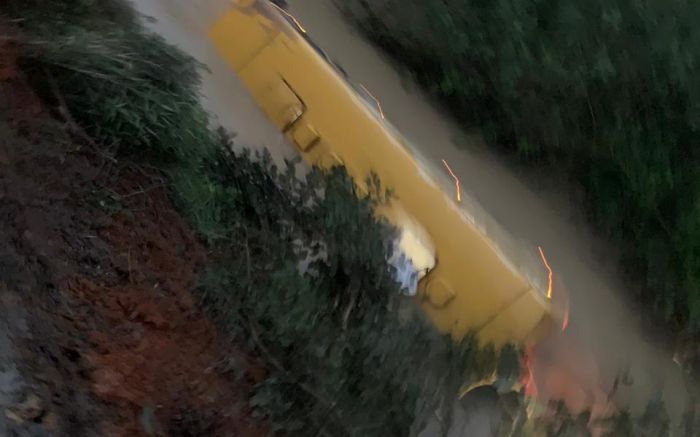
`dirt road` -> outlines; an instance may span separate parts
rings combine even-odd
[[[352,78],[366,85],[379,99],[388,118],[435,164],[446,158],[461,180],[464,190],[478,202],[529,251],[543,246],[554,272],[557,290],[567,290],[571,301],[570,324],[565,332],[552,338],[539,351],[539,363],[534,375],[542,392],[566,398],[572,407],[588,405],[611,387],[616,376],[626,368],[633,382],[632,386],[618,392],[618,399],[638,408],[656,393],[662,393],[672,412],[679,415],[683,411],[685,399],[681,373],[671,358],[670,346],[648,341],[641,331],[636,311],[626,303],[627,292],[615,272],[614,256],[585,224],[575,202],[553,187],[544,186],[541,178],[519,175],[487,150],[476,137],[464,132],[393,68],[376,49],[363,40],[343,19],[330,0],[289,0],[291,11],[299,18],[313,39],[344,67]],[[224,126],[239,133],[240,142],[246,145],[269,147],[275,156],[292,156],[294,152],[254,103],[236,76],[216,53],[206,38],[206,29],[227,6],[226,0],[193,1],[189,0],[137,0],[136,5],[141,11],[156,18],[153,28],[169,40],[191,53],[211,69],[203,84],[206,106]]]

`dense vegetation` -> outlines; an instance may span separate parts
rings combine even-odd
[[[651,309],[648,313],[665,318],[677,331],[696,336],[700,330],[700,149],[692,145],[700,138],[700,86],[696,74],[700,59],[700,29],[695,25],[700,3],[691,1],[639,0],[533,0],[505,1],[457,0],[355,0],[342,5],[369,37],[407,66],[422,84],[443,101],[462,122],[480,127],[490,143],[516,152],[523,161],[549,164],[585,188],[592,222],[620,248],[627,272],[641,284],[640,300]]]

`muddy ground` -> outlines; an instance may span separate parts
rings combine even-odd
[[[330,0],[287,0],[290,10],[303,24],[309,35],[357,81],[365,85],[378,98],[387,117],[427,158],[425,163],[442,168],[442,159],[446,160],[461,180],[465,206],[469,204],[469,215],[490,217],[510,234],[522,250],[537,258],[537,246],[543,247],[554,271],[555,297],[566,295],[570,300],[571,316],[567,331],[553,336],[538,352],[539,359],[534,370],[539,392],[555,398],[565,398],[571,408],[579,409],[612,389],[621,372],[627,372],[634,384],[617,391],[618,403],[633,405],[638,413],[659,391],[677,417],[685,409],[687,400],[682,372],[673,361],[673,346],[664,339],[651,338],[643,329],[638,310],[626,297],[634,295],[634,290],[618,272],[615,251],[588,226],[578,197],[567,190],[558,178],[536,171],[528,173],[497,156],[472,132],[465,131],[427,96],[403,73],[350,25]],[[275,158],[295,156],[294,147],[287,143],[254,102],[239,79],[215,50],[207,35],[207,30],[231,5],[225,0],[134,0],[138,11],[154,18],[149,27],[208,66],[210,73],[203,75],[203,103],[217,122],[230,131],[239,133],[237,144],[253,147],[267,147]],[[444,179],[447,189],[451,189],[453,181],[445,171]]]
[[[52,118],[53,107],[36,98],[13,63],[12,46],[0,43],[0,408],[0,435],[123,436],[265,435],[265,427],[251,420],[246,399],[255,380],[255,367],[224,343],[196,304],[192,294],[206,252],[168,203],[164,181],[131,164],[118,162],[85,141],[77,141],[65,132],[71,127]]]
[[[353,80],[364,84],[379,100],[386,116],[425,156],[425,164],[441,168],[444,158],[462,183],[463,207],[491,230],[487,217],[502,227],[515,241],[514,247],[504,246],[509,257],[519,263],[519,249],[537,257],[537,246],[543,247],[554,273],[554,300],[564,295],[570,304],[570,320],[565,332],[554,334],[537,349],[534,371],[539,393],[547,398],[564,399],[570,408],[577,411],[585,407],[605,405],[604,399],[622,373],[626,373],[634,384],[620,387],[615,396],[617,404],[630,406],[640,414],[649,400],[661,393],[676,421],[689,403],[683,372],[673,360],[673,345],[663,336],[654,339],[645,328],[640,316],[640,310],[630,298],[635,292],[632,282],[619,273],[615,250],[587,222],[580,195],[560,178],[540,168],[530,172],[505,160],[481,140],[474,131],[466,131],[415,84],[410,77],[360,34],[335,6],[344,2],[332,0],[288,0],[290,11],[303,25],[309,36],[345,69]],[[453,182],[444,171],[446,188]],[[178,3],[184,0],[170,0],[163,3]]]

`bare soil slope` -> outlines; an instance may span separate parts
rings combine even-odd
[[[134,436],[147,435],[265,435],[265,428],[250,421],[246,401],[253,379],[243,356],[237,372],[247,377],[233,382],[229,357],[238,356],[219,339],[212,325],[196,306],[192,295],[198,268],[207,256],[185,224],[169,206],[163,181],[153,178],[135,166],[119,163],[88,145],[78,146],[64,131],[65,126],[51,118],[14,65],[11,44],[0,45],[0,320],[3,326],[0,347],[0,383],[0,399],[5,412],[0,412],[0,435]]]

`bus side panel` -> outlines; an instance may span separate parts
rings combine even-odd
[[[536,342],[542,334],[542,329],[549,321],[549,304],[538,296],[536,290],[529,289],[525,292],[512,303],[505,308],[492,320],[485,326],[478,331],[478,336],[481,342],[493,342],[497,344],[502,344],[508,341],[516,341],[521,344],[531,341]]]
[[[255,58],[257,54],[267,46],[279,32],[273,28],[273,23],[260,14],[256,13],[254,7],[242,9],[233,9],[218,20],[210,30],[208,34],[218,50],[235,71],[239,72]]]
[[[488,324],[501,311],[517,299],[521,292],[527,289],[527,283],[508,268],[476,228],[462,218],[448,196],[438,187],[427,183],[417,172],[417,163],[380,123],[347,88],[342,79],[300,38],[282,34],[270,46],[261,52],[243,74],[245,81],[258,90],[264,81],[284,79],[299,96],[307,108],[302,120],[317,127],[321,139],[315,152],[325,154],[332,152],[358,182],[364,180],[370,171],[376,172],[385,186],[394,190],[400,203],[428,230],[438,252],[439,262],[431,277],[439,278],[450,295],[439,309],[426,304],[425,309],[438,327],[458,337]],[[498,325],[511,333],[531,329],[514,321],[510,326]],[[312,162],[318,162],[310,155],[304,153],[304,158]],[[270,72],[279,75],[278,79],[269,78]]]
[[[261,49],[250,50],[248,41],[232,28],[231,33],[235,31],[234,50],[212,36],[217,46],[233,65],[239,65],[239,73],[265,112],[283,110],[284,102],[277,104],[267,98],[268,91],[283,83],[300,99],[305,110],[298,122],[312,127],[319,136],[317,144],[301,155],[309,162],[322,164],[343,163],[357,182],[363,181],[371,170],[376,172],[384,186],[393,189],[401,205],[425,227],[437,249],[438,265],[428,278],[438,278],[441,284],[434,285],[435,305],[425,301],[423,307],[439,328],[458,338],[473,330],[480,330],[479,338],[485,342],[519,341],[538,325],[548,311],[546,304],[540,305],[529,294],[527,281],[507,266],[481,232],[466,219],[443,188],[427,181],[420,174],[419,165],[403,146],[363,104],[331,67],[298,35],[281,32]],[[296,131],[296,125],[287,132],[291,137]],[[242,63],[242,52],[249,56]],[[223,33],[214,32],[220,39]]]

